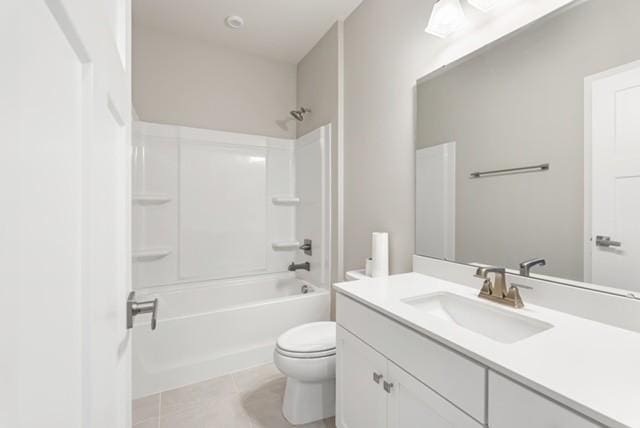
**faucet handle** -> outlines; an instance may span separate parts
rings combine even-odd
[[[516,286],[511,286],[505,298],[507,301],[511,302],[513,307],[518,308],[523,308],[524,304],[520,294],[519,288]]]
[[[488,273],[504,274],[506,273],[506,269],[502,267],[490,266],[479,266],[476,271],[475,276],[479,278],[486,279]]]

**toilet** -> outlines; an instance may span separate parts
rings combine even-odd
[[[290,329],[278,338],[274,354],[274,361],[279,370],[287,377],[282,409],[283,415],[292,425],[301,425],[331,417],[335,415],[335,382],[336,360],[336,322],[314,322]]]

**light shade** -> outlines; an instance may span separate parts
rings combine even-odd
[[[483,12],[488,12],[495,8],[502,0],[468,0],[469,4]]]
[[[438,0],[434,5],[428,25],[425,30],[426,32],[442,38],[446,37],[461,28],[466,23],[466,17],[459,0]]]

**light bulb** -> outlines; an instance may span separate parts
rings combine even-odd
[[[469,4],[483,12],[488,12],[495,8],[502,0],[468,0]]]
[[[439,0],[434,4],[428,25],[425,30],[426,32],[442,38],[446,37],[453,33],[462,27],[467,20],[459,0]]]

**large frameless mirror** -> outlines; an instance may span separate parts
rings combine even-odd
[[[640,24],[640,3],[636,0],[591,0],[576,3],[467,58],[451,67],[423,78],[417,83],[418,115],[416,150],[416,254],[460,262],[503,266],[525,274],[547,276],[556,281],[592,283],[608,287],[615,293],[640,295]]]

